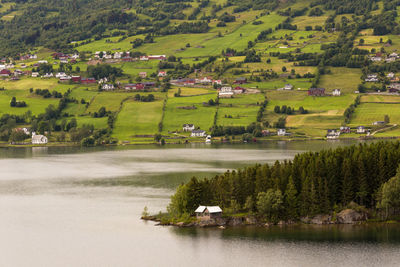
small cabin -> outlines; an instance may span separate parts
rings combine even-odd
[[[206,220],[219,218],[222,217],[222,209],[218,206],[199,206],[195,211],[197,219]]]

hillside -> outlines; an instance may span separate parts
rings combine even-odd
[[[241,139],[321,138],[400,137],[398,109],[400,105],[399,63],[400,33],[397,1],[348,0],[242,1],[209,0],[195,1],[150,0],[146,1],[73,0],[61,1],[3,1],[0,8],[0,54],[2,58],[0,88],[0,139],[4,142],[28,142],[30,138],[21,132],[22,128],[44,134],[54,143],[77,142],[87,145],[113,143],[147,143],[162,139],[173,143],[204,140],[205,136],[199,136],[183,129],[183,124],[194,124],[195,128],[218,138]]]

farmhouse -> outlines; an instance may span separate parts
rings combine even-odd
[[[54,76],[53,73],[47,73],[43,75],[42,78],[52,78]]]
[[[233,93],[232,87],[224,86],[225,87],[221,87],[219,91],[219,97],[225,97],[229,98],[233,96],[234,92]]]
[[[38,64],[46,64],[49,62],[46,60],[42,60],[38,61]]]
[[[218,206],[200,206],[195,210],[196,216],[197,218],[201,220],[206,220],[220,218],[222,215],[222,209]]]
[[[395,77],[395,74],[392,72],[391,72],[387,74],[386,77],[391,79]]]
[[[370,60],[374,62],[378,62],[382,61],[382,57],[372,56],[374,57],[370,57]]]
[[[222,80],[213,80],[212,82],[213,86],[214,84],[221,85],[222,85]]]
[[[373,125],[377,126],[378,125],[383,125],[386,123],[383,121],[377,121],[373,122]]]
[[[67,75],[66,74],[65,72],[59,72],[58,73],[57,72],[55,76],[56,78],[60,78]]]
[[[243,84],[247,83],[247,78],[243,77],[239,77],[238,79],[237,77],[234,83],[237,84]]]
[[[358,126],[357,128],[357,132],[358,134],[362,134],[366,132],[366,130],[364,126]]]
[[[246,89],[242,87],[238,87],[240,86],[234,88],[234,94],[240,94],[244,93]]]
[[[167,76],[167,72],[165,71],[159,71],[158,76],[159,77],[163,77]]]
[[[204,137],[206,134],[207,133],[203,130],[193,130],[191,133],[191,137]]]
[[[339,89],[335,89],[332,91],[332,95],[335,96],[340,96],[341,94],[341,90]]]
[[[196,79],[196,83],[205,84],[211,84],[213,80],[211,79],[213,78],[204,77],[200,79]]]
[[[144,89],[150,89],[155,87],[156,85],[156,83],[154,82],[145,82],[143,83]]]
[[[338,139],[340,135],[341,131],[337,131],[333,129],[329,129],[328,131],[327,129],[327,139]]]
[[[400,91],[400,84],[398,83],[394,83],[392,84],[391,84],[387,87],[390,94],[391,93],[399,93]]]
[[[286,134],[286,129],[278,129],[277,131],[277,135],[280,136],[285,136]]]
[[[183,127],[183,131],[186,132],[191,132],[196,129],[195,128],[194,124],[184,124]]]
[[[345,126],[341,126],[343,127],[340,127],[340,133],[350,133],[351,131],[350,127]]]
[[[34,133],[32,133],[32,144],[47,144],[48,142],[48,140],[46,136],[42,135],[37,135]]]
[[[72,82],[76,83],[80,83],[82,78],[80,77],[82,76],[72,76],[71,78]]]
[[[125,84],[124,87],[125,90],[142,90],[144,89],[144,85],[142,83],[139,83],[135,84]]]
[[[9,77],[11,75],[11,71],[7,69],[2,69],[0,72],[0,76],[5,77]]]
[[[369,74],[365,80],[367,82],[377,82],[379,81],[378,76],[377,74]]]
[[[280,89],[285,90],[293,90],[293,85],[289,84],[284,84],[286,85],[282,88]]]
[[[149,55],[148,58],[148,60],[166,60],[166,55]]]
[[[147,76],[147,72],[140,72],[139,75],[140,78],[146,78]]]
[[[103,84],[102,86],[102,90],[109,91],[114,90],[115,89],[113,84]]]
[[[83,84],[92,84],[97,83],[95,78],[81,78],[80,82]]]
[[[71,76],[63,76],[59,78],[60,82],[69,82],[71,80]]]
[[[34,77],[38,77],[39,76],[39,72],[32,72],[31,76]]]
[[[310,88],[308,91],[308,95],[311,96],[324,96],[325,94],[325,89],[323,88]]]
[[[190,86],[195,85],[195,79],[187,78],[183,78],[181,79],[171,80],[170,83],[174,85],[185,85]]]

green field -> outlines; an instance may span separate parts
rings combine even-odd
[[[163,101],[159,101],[147,103],[138,102],[131,100],[125,101],[116,121],[113,133],[113,136],[117,138],[121,141],[126,141],[131,140],[137,135],[149,135],[154,134],[158,132],[158,125],[162,118],[162,113]]]
[[[392,124],[400,124],[400,104],[384,104],[366,103],[362,103],[357,107],[353,116],[352,115],[351,124],[353,126],[363,125],[366,126],[371,126],[373,122],[378,121],[383,121],[385,115],[389,115],[391,125]]]
[[[358,86],[361,82],[360,78],[361,76],[361,69],[341,68],[329,68],[332,74],[325,75],[321,75],[320,83],[318,85],[319,87],[326,88],[328,92],[332,91],[334,89],[341,89],[342,93],[354,93],[357,89]]]
[[[187,123],[196,125],[194,127],[199,127],[204,130],[209,131],[209,130],[213,124],[216,108],[215,106],[209,107],[204,107],[202,102],[207,102],[211,99],[216,99],[216,93],[197,96],[168,98],[166,108],[165,116],[163,122],[163,132],[168,133],[166,132],[181,131],[182,129],[182,125]],[[188,110],[179,108],[180,107],[192,107],[193,105],[197,108]]]

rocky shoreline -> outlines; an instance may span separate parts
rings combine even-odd
[[[218,227],[223,228],[229,226],[229,227],[242,226],[253,226],[268,227],[274,225],[291,225],[300,223],[320,225],[343,224],[360,224],[365,223],[368,219],[368,215],[366,212],[358,211],[351,209],[346,209],[336,214],[321,214],[311,217],[302,217],[299,222],[291,221],[280,221],[277,223],[270,223],[259,217],[253,215],[243,216],[225,216],[220,218],[204,220],[197,220],[190,222],[162,222],[160,218],[156,216],[145,216],[140,219],[145,220],[158,222],[156,225],[161,225],[181,227]]]

